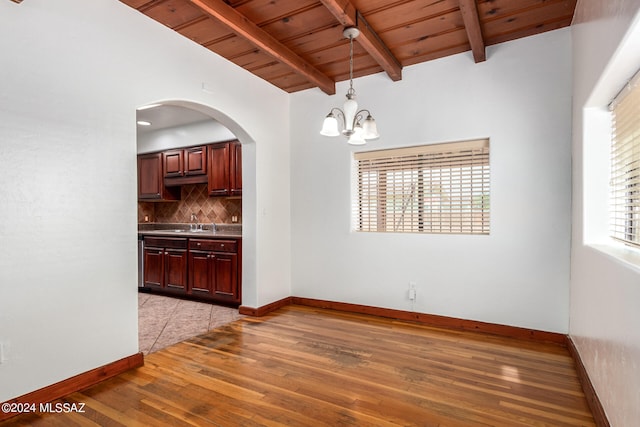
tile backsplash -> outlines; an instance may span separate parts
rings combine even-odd
[[[182,185],[181,190],[181,200],[174,202],[138,202],[138,222],[175,223],[189,223],[192,212],[197,215],[199,223],[216,223],[231,224],[233,215],[237,217],[238,223],[242,223],[242,198],[234,198],[208,197],[207,184],[195,184],[191,185]]]

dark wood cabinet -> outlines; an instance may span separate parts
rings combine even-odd
[[[235,141],[230,144],[230,166],[229,170],[230,182],[230,196],[238,196],[242,195],[242,147],[239,141]]]
[[[155,289],[162,289],[164,282],[164,249],[162,248],[145,247],[144,252],[144,259],[143,263],[144,267],[143,278],[143,285],[148,288]]]
[[[208,160],[207,155],[207,146],[198,146],[184,149],[184,172],[185,176],[202,175],[206,175],[207,171],[207,164]]]
[[[186,292],[187,286],[187,263],[188,259],[187,242],[187,238],[164,238],[146,237],[144,240],[144,277],[143,284],[145,288],[177,292]]]
[[[189,294],[223,302],[240,304],[241,300],[239,285],[240,281],[239,258],[240,242],[233,240],[219,240],[189,239]]]
[[[163,174],[164,178],[180,177],[183,176],[182,166],[183,162],[183,150],[171,150],[163,153]]]
[[[190,250],[189,253],[188,263],[189,267],[189,292],[193,295],[209,297],[214,294],[214,290],[212,286],[212,266],[210,253],[207,251]]]
[[[208,184],[209,196],[228,196],[230,192],[229,165],[230,161],[229,147],[229,143],[217,143],[209,146],[209,161]]]
[[[206,175],[207,171],[207,146],[198,146],[184,149],[169,150],[163,153],[163,174],[164,178],[175,178],[202,175]]]
[[[167,290],[178,291],[184,292],[187,288],[187,264],[188,260],[187,251],[182,249],[166,249],[164,256],[164,277],[165,281],[164,285]]]
[[[180,193],[179,189],[165,187],[163,177],[162,153],[153,153],[138,155],[138,199],[142,201],[180,200]]]
[[[146,236],[144,240],[144,256],[143,287],[147,290],[168,294],[170,293],[188,296],[203,300],[219,302],[231,305],[239,305],[241,301],[241,254],[242,240],[238,238],[217,239],[211,238],[182,238]]]
[[[240,141],[232,141],[209,145],[209,160],[208,187],[210,196],[238,196],[242,195],[242,151]]]
[[[180,186],[187,184],[207,183],[209,196],[242,196],[242,149],[239,141],[229,141],[202,146],[198,146],[181,149],[168,150],[163,152],[138,155],[138,199],[142,201],[167,201],[180,200]]]
[[[238,296],[237,275],[237,254],[232,254],[212,253],[212,259],[214,267],[213,271],[214,287],[214,293],[216,298],[222,299],[234,302],[239,302]]]

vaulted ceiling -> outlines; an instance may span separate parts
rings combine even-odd
[[[349,43],[342,33],[345,26],[357,26],[361,33],[354,43],[354,77],[384,72],[394,81],[401,80],[403,67],[471,50],[475,62],[485,62],[487,46],[569,26],[571,22],[577,0],[153,0],[120,0],[124,3],[251,72],[257,76],[288,92],[317,87],[329,94],[335,93],[335,82],[349,79]]]

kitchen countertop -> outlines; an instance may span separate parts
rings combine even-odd
[[[217,231],[212,231],[211,224],[203,224],[204,230],[200,231],[190,231],[190,224],[162,224],[144,223],[138,225],[138,234],[144,236],[184,237],[193,238],[233,238],[237,239],[242,237],[242,229],[241,225],[235,225],[221,224],[217,225]]]
[[[187,237],[194,238],[192,237],[209,238],[241,238],[243,234],[236,232],[222,231],[212,232],[211,230],[207,230],[198,232],[187,231],[183,230],[139,230],[138,233],[144,236],[158,236],[181,237]]]

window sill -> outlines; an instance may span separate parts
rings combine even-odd
[[[588,246],[611,257],[615,260],[628,267],[630,267],[640,273],[640,249],[633,248],[617,242],[613,241],[609,243],[591,244]]]

